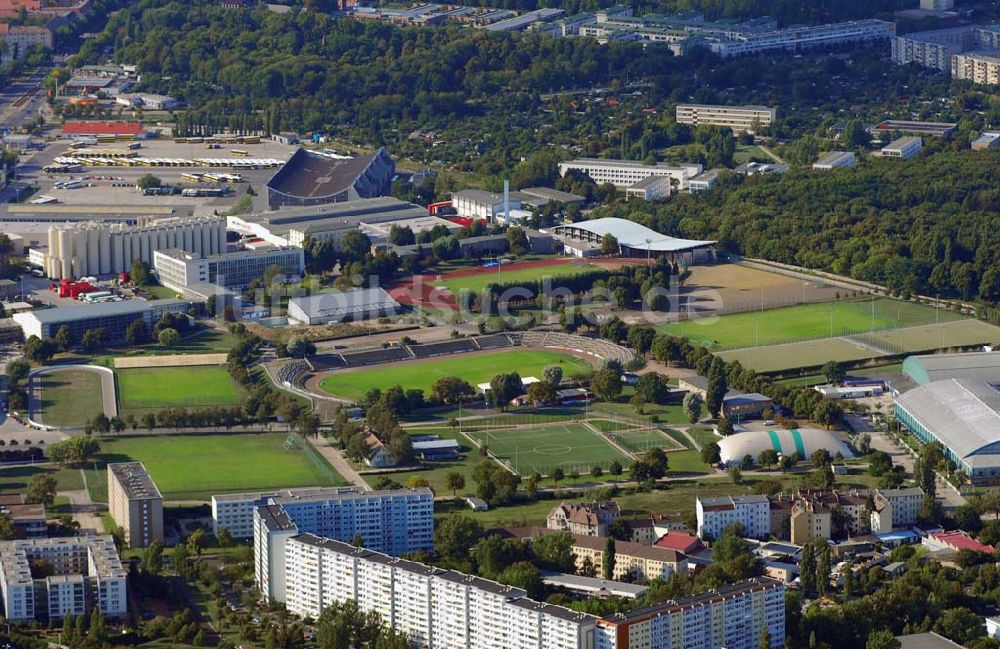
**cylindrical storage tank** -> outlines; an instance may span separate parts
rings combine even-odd
[[[71,256],[67,255],[60,260],[60,264],[59,275],[60,278],[67,278],[72,277],[72,268],[71,263],[72,259]]]
[[[120,232],[109,232],[110,246],[110,258],[111,272],[116,273],[120,273],[126,270],[123,263],[123,257],[122,236]]]
[[[207,227],[209,235],[209,249],[212,255],[221,252],[219,243],[218,228],[213,224]]]
[[[192,226],[189,224],[185,224],[183,227],[183,245],[180,246],[183,250],[188,251],[193,251],[193,239]]]
[[[152,261],[152,256],[150,243],[155,235],[148,231],[143,231],[139,233],[140,249],[139,255],[142,260],[150,264]]]
[[[136,259],[142,259],[141,252],[141,245],[140,241],[141,237],[141,232],[136,232],[134,233],[130,233],[129,239],[130,243],[130,255],[128,259],[129,268]]]
[[[96,228],[89,228],[86,230],[87,242],[87,254],[86,275],[91,276],[99,273],[99,245],[98,236],[100,231]]]
[[[68,261],[72,259],[74,253],[72,245],[72,231],[64,229],[59,231],[59,250],[58,259]],[[69,276],[69,273],[65,273],[60,266],[59,278]]]
[[[59,230],[55,228],[49,228],[47,235],[48,243],[48,255],[51,257],[59,257]]]
[[[99,243],[99,254],[100,258],[99,265],[99,274],[103,276],[116,272],[111,269],[110,236],[110,231],[106,228],[102,228],[98,231]]]
[[[168,239],[168,231],[164,228],[160,227],[155,230],[155,236],[157,237],[158,247],[159,250],[164,250],[169,248],[170,246]]]
[[[203,254],[208,255],[214,254],[211,243],[211,237],[212,229],[210,224],[204,222],[198,225],[198,229],[200,233],[201,248],[200,249]]]
[[[85,230],[76,230],[74,233],[74,250],[73,273],[74,277],[80,277],[87,274],[87,239]]]
[[[215,226],[218,241],[217,244],[216,253],[225,253],[227,248],[226,237],[226,221],[223,219],[219,219]]]

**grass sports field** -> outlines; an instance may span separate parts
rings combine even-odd
[[[583,424],[569,422],[543,425],[537,427],[473,432],[466,433],[481,444],[486,444],[494,454],[510,463],[523,475],[529,475],[535,471],[546,475],[559,466],[567,473],[574,469],[582,473],[588,473],[593,465],[599,465],[606,469],[614,459],[624,466],[629,466],[629,459]]]
[[[732,349],[848,335],[875,330],[884,330],[934,324],[939,317],[941,322],[957,321],[963,317],[946,310],[913,303],[887,299],[877,299],[808,304],[769,310],[748,312],[661,325],[659,331],[686,337],[711,349]]]
[[[40,406],[42,423],[54,426],[82,426],[85,421],[103,413],[103,405],[101,392],[100,375],[93,371],[66,370],[44,374],[41,378]]]
[[[100,465],[98,471],[87,471],[88,485],[95,500],[107,502],[106,474],[103,465],[107,463],[137,460],[143,462],[166,499],[177,500],[209,500],[212,494],[255,490],[337,484],[343,480],[310,445],[292,451],[284,448],[286,433],[262,434],[188,435],[154,436],[129,436],[101,439]]]
[[[537,280],[547,277],[569,276],[600,269],[598,266],[585,262],[568,260],[562,264],[510,269],[503,265],[498,273],[495,267],[492,271],[449,278],[446,274],[441,280],[432,282],[434,286],[446,288],[452,293],[456,295],[464,289],[477,293],[482,291],[490,284]]]
[[[137,368],[116,371],[119,407],[123,414],[140,414],[147,411],[168,407],[193,407],[226,406],[240,402],[245,395],[244,390],[234,382],[223,366],[195,366],[189,367]]]
[[[345,398],[358,399],[374,388],[385,389],[399,384],[405,389],[421,389],[429,396],[433,382],[442,377],[456,376],[464,379],[474,386],[478,383],[487,382],[498,374],[517,371],[522,378],[530,376],[541,378],[543,368],[548,365],[562,365],[565,377],[587,370],[591,366],[585,361],[564,353],[539,350],[516,350],[461,355],[387,365],[382,365],[350,371],[338,371],[320,381],[319,388],[328,393]]]

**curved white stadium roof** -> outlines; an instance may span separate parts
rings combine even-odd
[[[726,437],[719,442],[721,463],[740,463],[747,454],[751,455],[755,460],[762,450],[772,449],[783,455],[791,455],[797,452],[804,458],[808,458],[815,451],[825,449],[834,457],[839,451],[844,458],[855,457],[849,447],[833,432],[820,429],[804,428],[791,430],[755,431],[739,433]]]
[[[576,229],[588,232],[598,237],[602,237],[606,234],[611,234],[617,239],[620,245],[625,246],[638,250],[648,250],[663,252],[673,252],[705,247],[713,245],[715,241],[692,240],[677,238],[659,233],[641,224],[629,220],[611,217],[597,219],[558,226],[553,229],[553,233],[572,236],[572,230]]]

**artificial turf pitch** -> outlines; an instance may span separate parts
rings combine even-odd
[[[466,432],[468,436],[487,446],[493,454],[509,463],[522,475],[529,475],[536,471],[546,476],[558,466],[568,473],[574,469],[582,473],[588,473],[593,466],[599,465],[606,471],[612,461],[616,460],[624,466],[628,466],[630,460],[605,440],[580,423],[558,423],[538,426],[486,431]]]
[[[522,378],[533,376],[542,379],[542,371],[546,365],[561,365],[565,377],[590,369],[590,365],[583,360],[560,352],[522,349],[458,355],[440,358],[381,365],[352,371],[336,371],[322,380],[318,386],[325,392],[345,398],[358,399],[374,388],[384,389],[397,385],[407,389],[421,389],[429,396],[434,382],[440,378],[453,376],[465,379],[474,387],[477,383],[489,382],[495,375],[517,371]]]
[[[119,407],[123,413],[133,413],[170,407],[186,407],[190,408],[235,405],[245,397],[245,391],[235,383],[223,366],[191,366],[186,367],[160,367],[125,369],[116,371]]]

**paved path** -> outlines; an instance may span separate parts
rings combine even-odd
[[[335,448],[327,438],[321,436],[317,438],[311,438],[308,442],[313,444],[314,448],[321,454],[342,477],[350,483],[358,487],[364,491],[370,491],[371,488],[358,472],[354,469],[344,457],[339,449]]]

